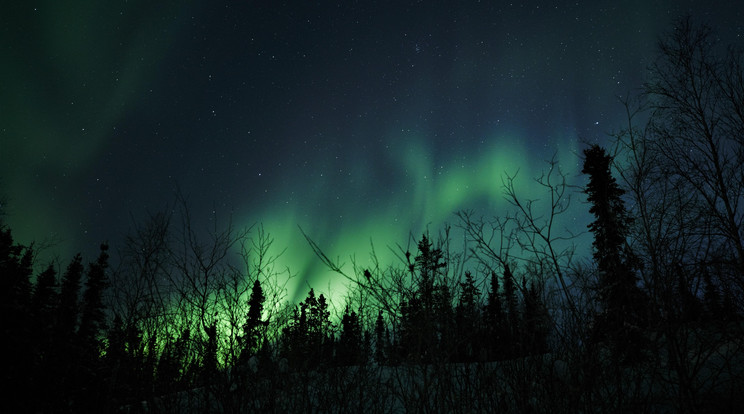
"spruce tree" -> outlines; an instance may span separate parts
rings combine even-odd
[[[522,339],[523,345],[522,353],[527,355],[536,354],[547,353],[550,316],[533,279],[528,286],[525,278],[522,279],[523,305]]]
[[[596,218],[587,226],[594,237],[593,245],[594,249],[593,255],[599,275],[599,295],[602,306],[602,312],[597,322],[596,339],[609,341],[617,351],[627,357],[628,352],[635,353],[639,350],[640,330],[645,323],[645,311],[646,303],[640,290],[637,286],[638,279],[631,268],[632,256],[625,248],[626,238],[630,221],[622,199],[624,192],[618,185],[611,173],[612,158],[600,147],[596,145],[584,150],[585,158],[582,173],[589,175],[589,181],[585,189],[591,207],[589,211]]]
[[[292,309],[292,315],[288,324],[282,331],[281,344],[281,355],[286,358],[292,367],[300,367],[302,363],[306,360],[307,348],[308,347],[307,340],[308,334],[307,325],[307,304],[302,302]]]
[[[395,357],[401,361],[406,359],[419,360],[422,356],[424,352],[424,338],[427,331],[425,324],[426,323],[425,314],[419,298],[414,294],[410,299],[401,301],[401,321],[395,336],[396,341],[395,346]]]
[[[82,309],[77,341],[79,345],[78,352],[80,352],[80,365],[77,372],[78,376],[80,391],[76,399],[80,407],[91,408],[102,407],[110,403],[104,392],[104,379],[106,375],[102,361],[100,357],[103,351],[102,340],[106,325],[105,307],[103,301],[103,294],[107,284],[106,270],[108,266],[108,245],[103,243],[100,247],[100,253],[96,261],[90,264],[85,284],[85,290],[82,297]]]
[[[200,385],[210,385],[218,370],[218,332],[216,322],[202,328],[206,336],[204,339],[201,355],[201,362],[198,373],[198,378],[197,380]]]
[[[317,351],[314,351],[315,357],[319,362],[330,363],[333,356],[334,336],[332,331],[333,327],[330,321],[330,313],[327,301],[324,295],[320,294],[317,299],[317,303],[315,307],[311,308],[311,314],[309,330],[311,334],[311,346]]]
[[[58,325],[59,334],[64,338],[59,338],[68,342],[77,329],[80,311],[79,297],[81,285],[82,276],[84,268],[82,264],[82,256],[78,253],[69,264],[62,278],[60,289],[60,297],[58,313],[59,320]]]
[[[113,395],[111,395],[112,403],[120,406],[132,398],[132,390],[133,380],[129,372],[132,368],[132,362],[127,359],[127,348],[125,340],[124,328],[122,319],[119,314],[116,314],[107,332],[106,349],[104,362],[108,370],[115,373],[109,380],[110,384],[113,389]]]
[[[425,313],[431,314],[434,304],[434,295],[436,279],[439,274],[446,266],[446,262],[443,261],[443,253],[441,249],[433,247],[433,243],[428,238],[426,234],[424,234],[418,244],[418,248],[419,252],[415,259],[416,268],[419,273],[418,290]]]
[[[28,311],[32,287],[30,282],[32,271],[33,249],[14,243],[10,229],[0,229],[0,293],[2,301],[2,306],[9,308],[10,313],[5,313],[5,316],[19,317]]]
[[[470,272],[465,272],[465,281],[459,283],[461,291],[459,301],[455,311],[455,326],[457,345],[456,357],[458,361],[473,361],[479,352],[480,318],[478,303],[479,291],[475,284],[475,280]]]
[[[79,335],[85,346],[92,352],[98,351],[100,337],[105,328],[105,307],[103,303],[103,294],[107,284],[106,270],[108,266],[108,245],[103,243],[100,247],[100,253],[96,262],[90,264],[82,300],[82,312],[80,322]]]
[[[177,338],[170,338],[165,345],[158,361],[156,373],[155,384],[157,392],[162,394],[171,393],[188,385],[187,368],[188,344],[190,341],[190,328],[184,327]]]
[[[56,273],[54,266],[50,264],[45,271],[38,275],[34,287],[31,306],[35,318],[44,320],[39,322],[50,328],[52,324],[52,320],[56,307],[58,298],[56,290],[57,286]]]
[[[253,285],[248,303],[249,307],[246,322],[243,327],[243,337],[242,335],[243,348],[241,354],[242,359],[249,358],[257,353],[261,346],[263,327],[265,323],[262,319],[263,308],[265,299],[261,285],[259,280],[255,280]]]
[[[56,270],[51,263],[44,272],[38,275],[31,300],[32,334],[32,348],[35,358],[36,367],[32,374],[36,380],[36,386],[46,389],[51,386],[50,381],[57,381],[50,377],[46,367],[50,364],[55,343],[53,334],[56,321],[56,311],[58,296],[56,289]]]
[[[375,325],[375,360],[378,364],[382,365],[388,362],[388,358],[387,358],[390,347],[389,331],[385,324],[382,310],[379,310]]]
[[[504,359],[505,344],[508,339],[506,335],[505,324],[505,316],[503,308],[502,296],[500,292],[500,285],[498,276],[495,271],[491,271],[490,284],[485,312],[486,314],[486,347],[488,351],[488,360]]]
[[[32,349],[29,311],[30,311],[32,249],[14,243],[10,229],[0,229],[0,314],[2,318],[2,337],[6,347],[2,364],[4,382],[6,395],[12,396],[7,407],[3,407],[9,412],[20,412],[25,411],[22,404],[30,400],[33,385],[32,378],[29,374],[33,369],[32,358],[34,357]],[[20,405],[14,407],[15,402]]]
[[[62,276],[59,294],[55,310],[55,321],[51,334],[51,345],[45,367],[45,377],[56,379],[48,384],[47,394],[48,396],[44,405],[52,411],[59,407],[66,406],[70,403],[70,395],[80,384],[78,373],[80,362],[79,357],[81,353],[77,336],[77,329],[80,311],[79,297],[84,267],[83,267],[81,254],[77,254],[68,265]]]
[[[311,288],[306,299],[293,309],[293,315],[288,325],[284,328],[282,338],[282,348],[281,352],[296,369],[311,369],[322,363],[329,363],[333,355],[333,337],[327,301],[322,294],[316,297],[314,290]]]
[[[595,145],[584,151],[585,158],[582,173],[589,175],[589,182],[586,187],[585,192],[591,205],[589,211],[594,215],[595,219],[588,227],[595,237],[593,243],[594,249],[593,256],[599,268],[603,271],[620,266],[622,262],[622,250],[628,229],[629,220],[621,197],[626,193],[618,185],[610,170],[612,159],[601,147]]]
[[[431,315],[433,322],[434,331],[433,342],[434,348],[431,350],[437,353],[436,359],[443,362],[451,359],[455,355],[457,341],[455,327],[455,316],[453,306],[452,294],[447,284],[443,283],[436,286],[435,290],[433,311]]]
[[[434,245],[424,233],[421,240],[417,243],[418,251],[413,263],[410,262],[410,254],[406,252],[406,257],[409,262],[409,271],[412,275],[414,284],[409,296],[401,301],[401,313],[400,340],[398,352],[402,358],[409,357],[415,360],[430,361],[433,353],[441,351],[445,347],[449,347],[450,339],[446,337],[452,335],[450,327],[452,316],[451,294],[446,286],[437,284],[443,271],[446,267],[442,250]]]
[[[504,269],[503,294],[505,305],[504,334],[503,345],[502,349],[505,353],[505,357],[510,358],[514,357],[520,351],[519,334],[521,330],[521,323],[519,303],[516,290],[516,282],[509,265],[505,264]]]
[[[342,366],[351,365],[355,365],[363,362],[363,336],[358,314],[354,310],[350,311],[347,305],[341,321],[341,331],[338,344],[337,353],[337,363]]]

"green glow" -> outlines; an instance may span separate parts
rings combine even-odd
[[[114,129],[137,105],[150,110],[155,105],[148,99],[159,91],[152,79],[163,69],[160,64],[183,28],[190,25],[193,2],[165,7],[135,0],[115,6],[90,2],[68,4],[42,0],[32,16],[22,16],[40,30],[14,34],[25,43],[19,44],[0,72],[3,79],[13,79],[2,87],[13,104],[5,106],[0,116],[2,148],[0,152],[0,176],[11,199],[9,222],[19,243],[48,239],[63,241],[54,251],[65,259],[82,247],[75,238],[85,226],[74,204],[62,205],[56,196],[77,204],[86,194],[75,194],[86,171],[116,137]],[[383,265],[396,261],[387,246],[406,245],[410,233],[415,239],[429,226],[434,231],[455,218],[451,214],[461,209],[480,208],[485,215],[504,215],[510,207],[501,192],[503,174],[519,172],[517,180],[521,198],[535,198],[541,194],[531,181],[545,165],[527,148],[526,141],[536,141],[522,130],[498,129],[466,145],[452,143],[452,152],[437,152],[435,120],[421,117],[441,113],[442,94],[453,93],[452,99],[462,103],[461,115],[477,110],[466,98],[482,84],[481,48],[463,36],[464,48],[449,67],[420,62],[410,96],[401,98],[396,114],[407,122],[390,119],[391,131],[379,130],[380,142],[390,145],[384,165],[394,178],[387,189],[369,187],[379,182],[377,160],[367,160],[363,148],[339,167],[351,173],[354,183],[328,173],[338,166],[334,160],[312,160],[326,169],[324,176],[285,177],[294,187],[270,187],[266,200],[233,208],[243,214],[242,223],[262,222],[275,239],[276,252],[286,247],[287,251],[277,262],[278,269],[288,268],[295,277],[287,297],[300,298],[307,292],[307,280],[324,292],[338,304],[345,291],[345,282],[323,269],[298,230],[299,225],[332,257],[350,264],[350,254],[364,267],[373,242]],[[512,74],[514,68],[528,68],[541,73],[541,38],[534,38],[530,47],[510,47],[507,59],[488,59],[492,73]],[[523,95],[519,76],[495,80],[508,99]],[[574,159],[571,148],[560,147],[559,160]],[[572,114],[563,114],[555,125],[574,125]],[[369,132],[376,124],[359,125],[359,132]],[[575,175],[574,162],[564,172]],[[328,137],[328,142],[344,142],[336,137]],[[606,90],[603,85],[592,85],[593,89]],[[290,197],[298,183],[303,187]],[[555,142],[571,141],[562,137]]]
[[[352,256],[358,266],[369,267],[372,242],[381,265],[397,264],[397,260],[388,247],[396,248],[396,243],[406,247],[410,233],[416,240],[427,228],[435,232],[455,220],[453,213],[465,209],[478,208],[480,213],[491,216],[503,216],[513,208],[504,198],[502,185],[505,174],[518,174],[514,182],[522,199],[534,199],[544,197],[542,189],[532,181],[548,166],[528,150],[520,133],[494,133],[485,139],[481,151],[459,157],[450,155],[440,162],[424,137],[409,132],[400,132],[390,137],[389,168],[395,172],[396,181],[389,186],[390,196],[374,204],[364,202],[364,193],[375,189],[334,182],[330,177],[319,177],[307,187],[312,189],[292,203],[276,202],[277,208],[270,203],[257,215],[243,218],[244,223],[261,221],[274,238],[276,250],[287,249],[277,263],[280,269],[288,268],[295,277],[288,287],[288,300],[299,301],[306,295],[309,284],[319,292],[323,292],[337,306],[342,306],[348,282],[324,268],[302,236],[298,224],[323,249],[327,256],[345,264],[344,271],[351,273]],[[558,155],[571,167],[576,165],[573,145],[560,149]],[[343,193],[343,199],[336,204],[326,199],[336,192]],[[575,177],[575,169],[568,168],[563,172]],[[354,182],[375,182],[358,176]],[[356,172],[365,170],[360,167],[351,169]]]

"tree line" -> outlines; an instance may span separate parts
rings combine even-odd
[[[343,268],[306,235],[319,260],[349,283],[346,301],[338,307],[310,286],[304,300],[294,304],[285,297],[293,275],[278,266],[272,248],[274,241],[261,225],[202,232],[194,228],[184,200],[136,225],[117,252],[118,262],[111,267],[109,245],[103,244],[95,261],[86,264],[78,254],[64,267],[52,263],[34,275],[34,247],[15,244],[10,227],[0,228],[0,261],[5,369],[3,374],[13,410],[46,412],[223,411],[489,411],[550,412],[656,410],[731,412],[744,402],[737,391],[744,385],[744,226],[744,73],[741,50],[720,47],[711,28],[681,19],[660,44],[658,57],[640,94],[623,102],[628,122],[605,147],[587,144],[582,154],[584,185],[574,189],[553,159],[536,182],[544,192],[539,201],[519,198],[513,175],[505,177],[503,189],[512,209],[502,216],[484,217],[467,210],[457,213],[457,228],[468,240],[464,248],[454,248],[447,227],[438,234],[425,233],[397,251],[398,264],[382,265],[373,254],[372,265]],[[592,257],[576,255],[577,230],[558,227],[573,210],[576,197],[584,198],[592,220],[586,228],[592,240]]]

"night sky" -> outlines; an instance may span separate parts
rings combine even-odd
[[[523,2],[289,1],[11,1],[0,14],[0,190],[10,198],[7,221],[19,242],[51,240],[59,242],[52,250],[65,263],[79,250],[91,261],[99,243],[106,239],[116,248],[133,223],[172,204],[178,187],[189,202],[195,226],[206,229],[231,219],[238,226],[262,223],[286,252],[280,264],[324,291],[330,280],[300,234],[298,224],[333,257],[366,259],[372,239],[379,253],[428,227],[437,230],[460,209],[473,209],[492,216],[507,213],[500,186],[503,174],[519,171],[525,198],[538,193],[528,179],[539,174],[554,153],[568,177],[581,183],[578,154],[583,142],[607,143],[609,133],[622,127],[625,113],[616,96],[637,91],[654,56],[658,38],[683,14],[715,27],[724,43],[743,43],[744,6],[737,1],[591,1]],[[585,206],[577,202],[571,220],[580,232],[588,222]]]

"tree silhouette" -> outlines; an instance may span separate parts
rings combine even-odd
[[[38,326],[45,332],[50,332],[51,328],[54,324],[54,316],[57,306],[58,297],[57,292],[57,274],[54,267],[51,263],[43,272],[38,275],[34,287],[31,305],[32,312],[35,319],[34,325]]]
[[[505,264],[504,268],[503,283],[503,294],[505,306],[506,326],[507,330],[506,335],[507,356],[512,357],[519,353],[521,345],[519,342],[519,335],[521,328],[521,318],[519,305],[517,296],[515,276],[513,274],[509,265]]]
[[[441,248],[435,247],[425,233],[417,244],[418,252],[412,263],[410,259],[410,253],[406,253],[408,271],[412,280],[412,291],[401,299],[401,321],[399,329],[398,353],[400,358],[416,361],[431,361],[435,353],[444,351],[445,342],[449,342],[452,332],[449,328],[452,317],[451,296],[447,286],[437,282],[446,266]]]
[[[382,365],[387,363],[389,354],[391,348],[389,331],[384,319],[382,310],[379,310],[375,323],[375,348],[374,359],[378,364]]]
[[[498,359],[506,357],[506,350],[510,340],[507,329],[507,324],[503,306],[502,296],[500,290],[500,285],[497,273],[491,270],[490,277],[490,286],[488,294],[485,313],[486,315],[486,339],[489,352],[489,359]]]
[[[471,362],[475,360],[479,357],[482,344],[481,336],[482,332],[479,297],[481,293],[475,284],[475,280],[471,272],[466,272],[464,281],[460,283],[461,292],[459,300],[455,310],[455,328],[457,344],[456,356],[454,357],[459,361],[464,361]]]
[[[651,67],[651,77],[644,87],[652,113],[649,121],[650,143],[664,172],[665,178],[689,196],[687,205],[669,207],[689,209],[692,213],[701,212],[697,219],[686,224],[706,235],[704,243],[710,243],[721,256],[717,259],[737,271],[738,275],[744,274],[744,235],[741,229],[744,222],[744,206],[741,202],[744,179],[741,173],[744,157],[742,149],[742,132],[744,128],[744,83],[742,79],[744,64],[741,49],[731,48],[727,51],[722,50],[718,36],[707,25],[695,25],[689,17],[677,22],[674,28],[659,44],[660,57]],[[726,283],[742,289],[744,285],[740,279],[726,277]]]
[[[522,331],[521,335],[523,346],[522,352],[526,354],[540,354],[548,351],[548,346],[547,342],[550,326],[550,316],[538,290],[534,280],[530,282],[528,287],[525,277],[523,278],[521,291],[523,294],[523,312]]]
[[[100,351],[100,338],[102,333],[105,328],[105,317],[103,299],[103,293],[107,284],[106,269],[108,266],[108,245],[103,243],[100,247],[100,253],[96,262],[90,264],[85,284],[85,289],[82,299],[82,309],[78,334],[83,342],[87,352],[91,352],[97,355]]]
[[[261,343],[263,335],[263,329],[266,325],[266,322],[262,320],[262,316],[265,297],[259,280],[255,280],[253,285],[248,303],[249,308],[247,317],[243,329],[241,357],[244,361],[257,353],[261,347]]]
[[[62,277],[58,315],[59,319],[57,326],[58,333],[61,340],[67,343],[71,342],[73,336],[76,332],[80,313],[80,292],[83,273],[82,256],[78,253],[71,261]]]
[[[646,304],[641,291],[637,285],[638,280],[631,268],[631,264],[625,247],[628,230],[629,220],[622,198],[624,191],[619,187],[610,170],[612,158],[600,147],[596,145],[584,150],[585,159],[582,173],[589,175],[589,181],[585,189],[590,206],[590,211],[596,219],[588,226],[594,237],[594,257],[599,275],[599,294],[602,305],[602,311],[595,325],[597,339],[609,341],[621,354],[638,351],[638,331],[644,324]]]
[[[341,320],[341,330],[337,348],[337,363],[342,366],[351,365],[355,365],[363,363],[366,359],[364,353],[365,352],[363,334],[358,314],[354,310],[350,311],[347,305]]]
[[[294,368],[304,370],[314,368],[321,364],[326,364],[330,362],[333,354],[333,341],[332,326],[327,302],[323,293],[316,298],[314,290],[311,288],[305,300],[293,309],[293,314],[288,326],[284,328],[282,340],[282,353]]]
[[[206,339],[203,345],[202,356],[198,382],[203,385],[211,385],[218,371],[218,334],[219,334],[216,323],[214,323],[204,328],[205,329]]]
[[[260,232],[258,241],[247,237],[248,231],[210,231],[206,242],[193,227],[184,201],[179,228],[171,232],[171,213],[157,215],[128,239],[121,264],[109,271],[107,245],[85,270],[80,254],[73,257],[58,283],[54,264],[34,275],[34,246],[17,245],[3,223],[4,203],[0,199],[0,289],[3,338],[8,347],[3,360],[4,391],[14,396],[4,408],[12,412],[131,412],[142,406],[153,412],[213,411],[230,412],[394,412],[609,412],[644,411],[721,412],[741,406],[743,339],[741,317],[744,294],[743,199],[744,78],[741,51],[732,48],[720,54],[713,32],[684,20],[663,41],[642,95],[648,121],[638,128],[631,120],[611,153],[596,145],[584,150],[585,193],[593,219],[587,228],[593,237],[591,262],[574,256],[573,235],[559,231],[560,215],[576,211],[568,208],[572,189],[555,158],[536,182],[547,195],[532,201],[517,197],[516,175],[506,176],[503,187],[512,209],[495,218],[474,220],[471,213],[459,213],[467,245],[462,252],[450,252],[449,235],[434,242],[427,233],[409,241],[417,250],[400,248],[400,263],[386,266],[379,260],[348,275],[307,239],[324,264],[350,281],[351,300],[337,320],[332,316],[327,299],[309,287],[307,297],[298,304],[285,302],[287,285],[272,281],[272,272],[271,241]],[[243,265],[233,263],[236,248]]]
[[[6,348],[2,360],[4,368],[3,378],[8,394],[23,399],[29,398],[33,383],[28,373],[33,371],[33,361],[35,357],[32,352],[30,318],[31,281],[33,249],[20,245],[15,244],[10,230],[0,226],[0,313],[2,317],[2,332]],[[14,398],[10,405],[10,410],[21,410],[23,406]]]
[[[34,388],[39,389],[52,389],[56,380],[49,371],[49,367],[54,363],[54,350],[57,345],[53,334],[57,319],[56,314],[58,303],[57,280],[55,267],[51,264],[43,272],[38,275],[34,288],[31,305],[31,309],[33,321],[31,325],[33,331],[31,338],[32,351],[35,356],[34,360],[35,366],[30,376],[35,379]],[[53,408],[51,401],[57,399],[51,396],[41,403],[41,410],[49,410]]]

